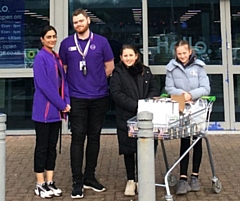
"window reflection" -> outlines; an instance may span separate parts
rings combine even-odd
[[[237,0],[231,0],[231,24],[232,44],[232,59],[233,65],[240,65],[240,26],[239,28],[240,20],[240,2]]]
[[[95,33],[105,36],[108,40],[114,54],[114,62],[115,64],[119,62],[120,51],[122,44],[128,43],[133,44],[140,50],[143,46],[142,31],[142,4],[141,0],[96,0],[89,0],[85,1],[69,0],[69,34],[75,33],[72,27],[71,17],[72,13],[75,9],[80,8],[86,9],[90,17],[91,21],[90,29]],[[116,128],[115,106],[113,101],[110,96],[110,109],[107,113],[103,127],[106,128]]]
[[[40,40],[39,40],[41,28],[46,25],[49,24],[49,0],[43,0],[39,1],[35,0],[25,0],[25,10],[28,12],[25,12],[25,35],[24,48],[25,46],[24,54],[25,62],[24,64],[26,68],[31,68],[33,64],[33,60],[36,54],[41,47]]]
[[[240,75],[235,74],[234,76],[233,74],[234,84],[234,94],[235,110],[235,118],[236,122],[240,122]]]
[[[223,76],[220,74],[208,74],[209,77],[211,89],[211,94],[212,96],[216,96],[216,100],[213,105],[210,121],[225,121],[224,118],[224,107],[223,88]],[[160,94],[165,93],[164,86],[165,88],[165,75],[154,75],[160,87]],[[240,114],[239,112],[239,116],[240,118]],[[240,79],[239,80],[240,82]],[[240,104],[240,101],[239,102]]]
[[[32,67],[33,60],[40,46],[39,41],[39,35],[41,27],[49,23],[49,0],[43,0],[39,1],[35,0],[9,0],[1,3],[0,22],[1,26],[0,37],[0,68],[27,68]]]
[[[225,121],[224,114],[225,113],[224,108],[224,104],[223,87],[223,75],[221,74],[208,74],[210,82],[211,90],[211,94],[212,96],[216,96],[216,100],[213,105],[212,111],[210,119],[210,121],[215,121],[213,122],[220,121]]]
[[[149,18],[148,26],[149,32],[149,64],[167,64],[169,60],[173,57],[173,53],[174,45],[178,39],[184,39],[188,41],[196,53],[199,59],[203,60],[207,64],[221,64],[222,62],[220,49],[221,45],[220,20],[219,1],[215,0],[203,3],[199,0],[193,1],[187,0],[183,2],[171,0],[165,1],[161,1],[149,0],[148,14]]]
[[[0,111],[6,114],[7,114],[7,129],[33,129],[34,127],[33,121],[31,119],[32,110],[32,106],[34,90],[33,79],[31,78],[17,78],[15,79],[0,79]]]
[[[104,36],[108,39],[113,51],[115,59],[116,64],[119,60],[120,51],[122,44],[128,43],[133,44],[139,48],[142,48],[142,19],[142,5],[141,0],[127,0],[129,1],[121,0],[100,0],[96,1],[92,0],[85,1],[69,0],[69,20],[70,24],[69,29],[69,34],[72,34],[74,31],[72,27],[71,17],[72,13],[75,9],[80,8],[86,9],[91,20],[90,28],[93,32]]]

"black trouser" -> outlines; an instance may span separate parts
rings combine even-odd
[[[43,171],[45,170],[54,170],[55,166],[56,156],[57,158],[56,147],[57,144],[59,131],[61,123],[60,121],[58,122],[49,123],[35,122],[36,140],[36,142],[34,156],[34,172],[39,173],[45,172]]]
[[[198,173],[199,171],[200,166],[202,157],[202,139],[200,139],[195,145],[193,148],[192,168],[192,170],[193,173]],[[187,175],[188,166],[189,162],[189,152],[182,160],[180,163],[180,175]],[[190,139],[188,138],[181,138],[180,157],[190,146]],[[193,138],[196,139],[196,137]]]
[[[137,175],[138,169],[137,153],[134,153],[130,154],[124,154],[124,160],[127,176],[127,180],[131,180],[138,181]],[[158,142],[157,140],[154,140],[154,153],[156,157],[156,153]]]
[[[131,154],[124,154],[124,159],[125,165],[127,176],[127,180],[134,180],[134,181],[138,178],[135,178],[135,175],[138,175],[136,174],[137,170],[137,154],[135,153]],[[135,171],[136,168],[136,173]]]
[[[93,99],[87,99],[71,98],[71,111],[69,117],[71,128],[72,136],[70,152],[72,174],[73,182],[81,182],[83,178],[82,168],[83,164],[84,150],[84,145],[86,136],[87,136],[86,157],[86,164],[84,174],[84,178],[93,178],[95,175],[95,169],[97,165],[97,161],[100,147],[100,135],[104,119],[107,111],[109,107],[109,97],[103,97],[105,98]]]

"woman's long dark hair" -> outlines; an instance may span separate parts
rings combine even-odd
[[[49,25],[44,25],[46,26],[43,26],[40,32],[40,37],[43,38],[44,38],[44,37],[48,31],[49,31],[53,30],[56,34],[57,36],[57,31],[56,30],[53,26]],[[43,43],[42,45],[41,40],[39,44],[39,48],[40,50],[43,46]]]
[[[139,52],[135,46],[131,44],[124,44],[121,49],[120,54],[121,56],[123,54],[123,50],[126,49],[132,49],[136,55],[138,55],[137,61],[136,59],[134,66],[135,65],[139,65],[143,66],[141,59],[141,56]]]
[[[44,38],[44,37],[48,31],[49,31],[53,30],[56,34],[57,36],[57,31],[56,30],[53,26],[49,25],[44,26],[41,30],[40,35],[40,37]]]

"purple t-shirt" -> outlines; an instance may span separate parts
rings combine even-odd
[[[82,61],[82,56],[79,52],[74,40],[74,34],[62,40],[60,47],[59,54],[62,60],[63,65],[67,65],[67,81],[68,79],[70,97],[91,99],[96,98],[100,98],[108,95],[108,86],[104,62],[111,61],[114,57],[111,48],[106,38],[97,34],[93,34],[93,37],[90,37],[90,43],[89,48],[87,54],[85,58],[87,69],[87,75],[83,75],[83,73],[80,69],[80,61]],[[89,38],[85,40],[77,39],[84,51],[85,47]]]

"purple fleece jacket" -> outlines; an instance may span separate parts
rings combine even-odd
[[[44,48],[42,48],[35,57],[34,62],[33,70],[34,76],[34,83],[35,89],[33,105],[32,120],[40,122],[56,122],[61,120],[61,111],[65,109],[70,102],[69,95],[68,87],[64,70],[61,61],[59,57],[56,53],[51,52]]]

